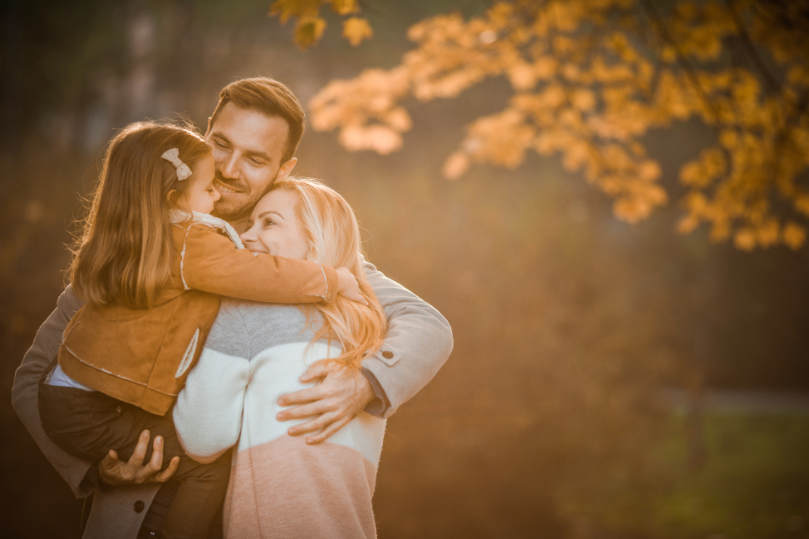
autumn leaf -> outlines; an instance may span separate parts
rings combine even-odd
[[[340,141],[346,148],[354,151],[365,150],[371,150],[383,155],[388,154],[400,148],[402,143],[401,136],[395,131],[385,126],[376,125],[366,127],[354,126],[348,126],[342,129],[340,135]]]
[[[357,17],[352,17],[344,21],[343,30],[343,35],[349,42],[353,46],[358,46],[363,40],[371,38],[373,36],[373,32],[366,19]]]
[[[788,222],[784,228],[783,233],[784,241],[791,249],[796,250],[800,248],[804,243],[806,239],[806,228],[793,222]]]
[[[469,166],[469,158],[467,154],[457,150],[448,157],[442,169],[442,175],[448,179],[456,180],[468,170]]]
[[[324,0],[277,0],[270,5],[268,16],[278,16],[281,23],[286,23],[289,18],[310,18],[316,16]]]
[[[736,247],[741,250],[748,251],[752,251],[756,245],[756,238],[754,232],[748,228],[744,228],[737,231],[734,236],[734,242]]]
[[[300,48],[305,49],[316,44],[322,39],[327,25],[326,20],[319,14],[325,4],[330,4],[333,12],[341,16],[353,15],[360,12],[358,0],[275,0],[270,6],[267,16],[278,17],[282,24],[291,19],[296,19],[295,30],[293,40]],[[366,19],[354,16],[343,21],[343,36],[354,46],[371,37],[373,32]]]
[[[331,0],[332,10],[336,13],[340,15],[347,15],[359,12],[358,0]]]
[[[319,17],[299,20],[295,29],[295,43],[299,46],[304,49],[317,43],[321,38],[326,27],[326,21]]]

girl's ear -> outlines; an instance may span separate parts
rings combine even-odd
[[[176,202],[178,197],[178,193],[176,189],[172,189],[167,193],[166,197],[166,201],[171,205],[176,205]]]

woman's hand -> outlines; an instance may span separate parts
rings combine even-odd
[[[336,269],[338,280],[338,293],[348,299],[354,301],[367,305],[368,305],[367,301],[363,297],[360,292],[358,282],[355,276],[346,268],[341,267]]]

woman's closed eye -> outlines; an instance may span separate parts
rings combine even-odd
[[[267,217],[264,220],[264,228],[268,228],[269,227],[277,224],[277,222],[271,218]]]

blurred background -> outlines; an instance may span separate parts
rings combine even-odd
[[[415,128],[405,135],[403,150],[387,156],[345,152],[334,133],[305,133],[296,174],[323,179],[349,200],[363,226],[368,256],[380,269],[437,307],[452,324],[456,343],[452,357],[428,387],[390,419],[374,499],[380,537],[719,538],[809,537],[809,247],[794,252],[782,247],[746,252],[709,241],[703,229],[683,237],[674,230],[681,208],[672,202],[639,225],[628,225],[613,218],[611,200],[562,168],[558,159],[532,156],[515,171],[481,165],[456,182],[441,177],[441,165],[463,138],[463,127],[479,115],[500,110],[510,94],[507,82],[492,79],[454,99],[411,106]],[[405,36],[407,28],[425,17],[454,10],[475,16],[491,4],[478,0],[367,0],[375,37],[355,49],[331,31],[317,46],[303,52],[292,43],[292,28],[267,17],[269,0],[86,0],[70,3],[47,0],[7,0],[3,6],[0,216],[0,315],[1,383],[7,397],[0,411],[0,474],[4,487],[0,536],[10,538],[79,537],[80,504],[35,445],[10,405],[14,372],[64,286],[69,243],[95,181],[105,143],[128,122],[185,113],[203,130],[220,88],[237,78],[267,74],[287,84],[305,105],[331,79],[355,77],[365,67],[391,68],[411,46]],[[697,155],[710,138],[706,128],[691,121],[647,136],[646,143],[663,168],[663,184],[676,195],[678,166]]]

